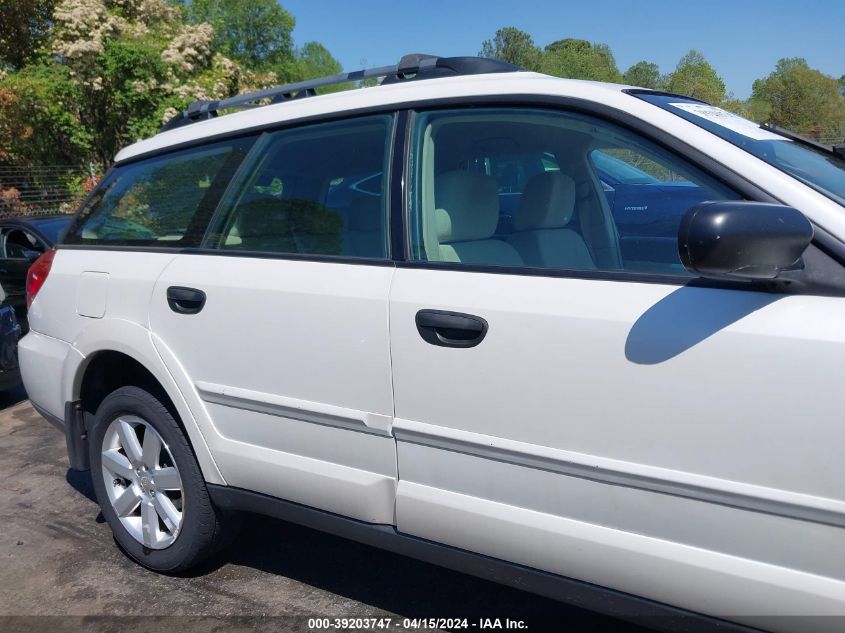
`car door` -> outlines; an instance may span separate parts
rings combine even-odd
[[[690,183],[678,204],[693,205],[687,194],[695,187],[701,200],[743,198],[740,193],[642,135],[587,115],[548,110],[475,108],[416,114],[409,182],[410,261],[398,268],[390,294],[390,326],[399,468],[396,527],[406,533],[698,611],[739,617],[766,614],[842,613],[845,609],[845,469],[838,366],[845,351],[845,298],[771,293],[749,286],[703,284],[691,279],[677,259],[667,263],[663,248],[623,251],[589,153],[605,148],[649,158],[641,169],[674,171]],[[498,211],[495,176],[461,169],[479,153],[553,153],[561,172],[541,173],[525,185],[510,237],[495,235]],[[670,210],[674,188],[667,188],[662,204]],[[671,209],[676,224],[683,210]]]
[[[27,331],[25,288],[27,271],[36,256],[47,249],[47,245],[33,233],[17,225],[5,225],[0,228],[0,239],[2,254],[0,262],[0,282],[6,295],[5,303],[12,306],[15,310],[17,318],[24,329],[23,334]]]
[[[217,465],[228,484],[371,522],[392,523],[397,473],[392,426],[393,411],[388,336],[388,292],[394,270],[387,251],[385,179],[379,179],[378,192],[351,193],[339,207],[332,192],[363,174],[387,172],[393,117],[378,115],[340,122],[316,124],[266,133],[259,139],[226,194],[201,252],[178,255],[159,278],[151,300],[151,329],[165,362],[187,378],[211,424],[206,439]]]

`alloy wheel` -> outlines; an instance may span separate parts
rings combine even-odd
[[[163,549],[171,545],[177,538],[183,522],[184,504],[184,494],[180,474],[169,448],[159,433],[146,421],[136,415],[123,415],[112,421],[105,432],[102,448],[102,474],[111,506],[124,527],[138,542],[151,549]]]

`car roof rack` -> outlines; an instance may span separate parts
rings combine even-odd
[[[274,87],[221,100],[207,101],[196,101],[190,104],[187,109],[174,117],[160,128],[159,133],[218,116],[221,110],[253,108],[268,104],[255,103],[267,100],[274,104],[316,95],[316,88],[382,77],[382,85],[410,81],[443,77],[520,71],[525,69],[500,60],[478,57],[441,57],[423,54],[404,55],[398,64],[350,72]]]

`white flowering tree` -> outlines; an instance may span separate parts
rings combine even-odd
[[[239,64],[215,50],[215,29],[207,23],[187,24],[181,7],[162,0],[60,0],[55,7],[49,39],[41,58],[16,72],[0,74],[0,161],[23,163],[81,163],[90,159],[106,166],[121,146],[154,133],[162,123],[196,99],[218,99],[278,81],[274,74],[243,70]]]

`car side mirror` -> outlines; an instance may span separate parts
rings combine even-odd
[[[30,262],[34,262],[36,260],[41,256],[41,252],[34,250],[30,250],[28,249],[23,251],[23,257]]]
[[[813,237],[813,226],[802,213],[791,207],[775,204],[740,201],[703,202],[689,209],[682,219],[678,235],[678,250],[681,261],[690,272],[706,277],[751,280],[775,279],[783,271],[795,268]]]

